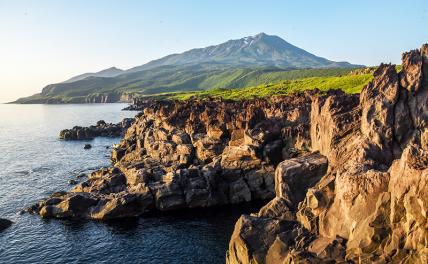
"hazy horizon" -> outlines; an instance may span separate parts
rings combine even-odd
[[[127,69],[173,53],[180,53],[190,49],[204,47],[221,43],[231,39],[237,39],[263,32],[281,37],[292,44],[319,56],[336,61],[347,61],[354,64],[377,65],[383,62],[400,63],[401,53],[410,49],[419,48],[423,43],[428,42],[428,33],[423,27],[428,24],[428,4],[424,1],[412,1],[412,5],[396,1],[361,1],[357,3],[329,1],[325,2],[308,1],[296,3],[289,1],[266,1],[262,4],[255,1],[218,1],[211,3],[203,3],[196,1],[171,2],[159,1],[154,2],[142,1],[75,1],[71,2],[59,1],[13,1],[0,3],[0,59],[2,57],[0,85],[0,103],[9,102],[21,97],[40,92],[43,87],[49,84],[61,82],[73,76],[88,72],[94,72],[114,66],[121,69]],[[402,22],[403,14],[411,14]]]

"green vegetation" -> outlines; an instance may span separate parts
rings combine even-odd
[[[378,66],[372,66],[370,67],[358,68],[354,69],[349,73],[352,75],[371,74],[373,74],[378,68]],[[395,65],[395,69],[398,74],[401,71],[402,67],[402,65]]]
[[[271,69],[258,69],[254,70],[248,69],[236,71],[228,76],[230,78],[214,78],[214,81],[210,78],[205,82],[211,81],[209,86],[213,88],[241,88],[253,86],[256,86],[267,83],[275,83],[284,80],[291,80],[310,77],[315,77],[336,76],[347,75],[352,69],[339,68],[317,69],[284,70],[276,68]]]
[[[163,93],[194,91],[205,91],[205,90],[226,88],[231,89],[259,86],[268,83],[277,83],[282,81],[313,77],[341,76],[349,74],[352,69],[342,68],[310,69],[284,69],[273,67],[239,68],[224,65],[212,64],[204,64],[196,66],[164,66],[138,72],[120,75],[114,78],[96,77],[90,77],[76,82],[53,84],[44,88],[42,93],[21,99],[17,102],[24,103],[61,102],[74,103],[84,102],[86,97],[98,94],[119,93],[130,93],[140,95],[157,95]]]
[[[336,77],[350,74],[351,70],[363,67],[362,65],[354,65],[347,62],[336,62],[314,55],[287,42],[279,37],[261,33],[254,36],[232,40],[217,45],[189,50],[180,54],[172,54],[136,67],[123,71],[114,67],[94,73],[87,73],[76,76],[64,82],[46,86],[39,94],[17,100],[18,103],[77,103],[103,99],[121,98],[121,95],[128,94],[145,96],[179,92],[187,92],[229,89],[260,86],[269,83],[277,83],[283,81],[315,77]]]
[[[291,93],[318,88],[322,91],[327,91],[331,89],[340,89],[347,93],[359,93],[366,84],[373,79],[372,74],[362,74],[360,75],[352,75],[329,77],[318,77],[304,78],[293,80],[287,80],[279,82],[239,89],[226,89],[222,88],[199,92],[192,92],[170,93],[158,94],[159,97],[184,100],[194,97],[220,97],[226,99],[230,99],[237,100],[278,95],[285,95]]]

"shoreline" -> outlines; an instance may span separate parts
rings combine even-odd
[[[315,262],[336,261],[357,261],[363,255],[373,261],[383,259],[398,261],[412,255],[422,259],[425,253],[420,247],[405,248],[388,238],[397,235],[415,245],[424,239],[424,217],[418,217],[420,204],[409,204],[411,199],[424,199],[424,176],[428,167],[428,162],[425,158],[428,124],[423,102],[428,97],[428,77],[423,76],[422,65],[428,67],[428,44],[421,48],[404,54],[402,71],[397,73],[394,65],[382,64],[374,73],[374,78],[363,90],[361,94],[346,94],[339,90],[331,90],[325,93],[315,90],[284,96],[237,101],[214,98],[193,98],[186,101],[170,100],[140,102],[142,113],[138,114],[119,144],[111,151],[112,166],[91,173],[87,181],[80,183],[68,192],[56,193],[33,206],[30,210],[44,218],[110,220],[131,217],[139,217],[154,211],[172,211],[242,204],[251,201],[270,200],[259,212],[243,216],[237,221],[226,257],[227,263],[278,262],[308,260]],[[407,227],[402,211],[417,224]],[[397,212],[398,224],[389,219],[391,212]],[[410,228],[405,232],[414,232],[416,236],[408,236],[402,232],[402,228]],[[365,252],[372,247],[378,248],[376,253]],[[413,182],[423,182],[416,187]],[[393,198],[403,202],[393,203]]]

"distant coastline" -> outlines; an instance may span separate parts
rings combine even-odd
[[[91,94],[86,96],[70,97],[44,96],[41,94],[37,94],[29,97],[21,98],[15,101],[6,104],[73,104],[108,103],[132,103],[134,95],[127,93],[109,92],[107,93],[101,93]]]

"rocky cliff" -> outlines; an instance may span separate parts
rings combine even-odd
[[[40,202],[31,209],[44,217],[108,219],[131,216],[138,216],[149,210],[173,210],[183,208],[206,207],[274,198],[274,168],[280,161],[307,152],[309,148],[309,120],[312,99],[320,92],[313,91],[307,93],[290,96],[239,102],[210,99],[204,100],[176,101],[159,101],[145,102],[144,111],[138,116],[121,141],[112,152],[112,167],[92,173],[87,181],[80,184],[67,193],[56,193],[49,198]],[[332,91],[331,94],[344,94],[339,91]]]
[[[21,98],[11,103],[24,104],[73,104],[96,103],[116,103],[120,102],[125,103],[131,103],[135,95],[133,93],[119,92],[105,92],[93,93],[86,95],[77,94],[64,96],[52,94],[44,94],[43,92],[29,97]]]
[[[236,224],[227,256],[227,263],[424,263],[428,262],[428,224],[427,220],[428,194],[428,44],[419,49],[403,54],[403,70],[398,74],[393,65],[381,65],[374,74],[374,80],[362,91],[359,102],[347,102],[343,96],[321,96],[312,101],[310,123],[311,150],[319,153],[283,161],[277,166],[275,174],[276,197],[256,214],[241,217]],[[328,168],[324,168],[322,154],[328,161]]]
[[[347,95],[340,91],[320,92],[315,90],[293,95],[243,101],[231,101],[215,99],[180,101],[145,101],[142,110],[112,153],[112,166],[92,173],[88,180],[78,185],[68,192],[59,192],[33,206],[30,210],[39,213],[42,217],[69,218],[108,219],[141,215],[152,210],[161,211],[239,203],[255,200],[270,200],[258,213],[242,216],[236,224],[227,255],[227,263],[387,263],[426,263],[428,255],[427,212],[428,194],[428,44],[419,49],[404,54],[402,71],[398,74],[393,65],[381,65],[374,73],[374,80],[365,87],[361,95]]]

